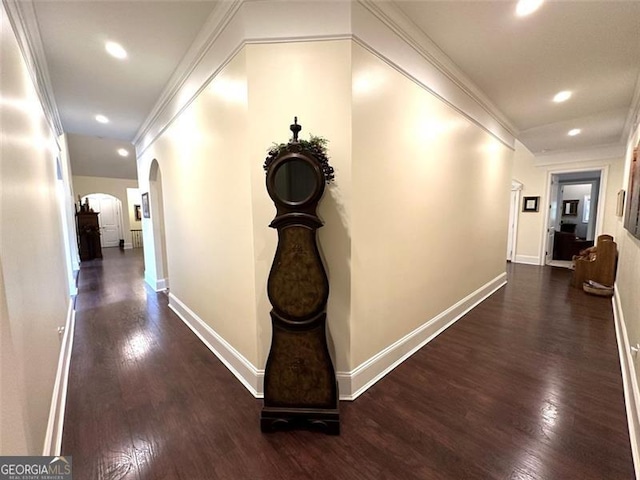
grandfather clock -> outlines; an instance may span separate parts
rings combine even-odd
[[[339,435],[338,391],[335,373],[327,343],[326,326],[326,307],[329,291],[328,280],[317,245],[316,230],[324,225],[315,212],[325,189],[325,183],[333,179],[333,168],[329,166],[322,144],[312,141],[298,141],[298,134],[301,129],[296,117],[290,128],[293,133],[292,141],[271,150],[265,164],[267,190],[277,209],[276,217],[269,226],[278,230],[278,245],[268,280],[267,291],[271,304],[272,340],[265,370],[264,385],[264,406],[261,413],[261,428],[264,433],[280,429],[305,428]]]

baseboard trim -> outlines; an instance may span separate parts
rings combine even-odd
[[[338,372],[337,375],[339,384],[341,400],[354,400],[395,368],[453,324],[463,316],[507,283],[506,272],[501,274],[438,315],[372,357],[350,372]]]
[[[540,259],[538,256],[520,255],[516,255],[515,258],[514,263],[526,264],[533,265],[541,265]]]
[[[625,403],[632,454],[634,465],[636,480],[640,480],[640,454],[639,449],[640,439],[638,436],[640,432],[640,392],[638,385],[633,359],[631,353],[625,321],[617,286],[617,284],[614,289],[614,295],[612,299],[614,322],[621,368]]]
[[[262,390],[264,371],[258,369],[208,325],[203,320],[172,293],[169,293],[169,306],[176,314],[200,339],[249,391],[255,398],[263,398],[263,392]]]
[[[129,242],[124,244],[124,249],[126,249],[124,250],[133,249],[133,243]]]
[[[155,279],[148,275],[146,271],[144,277],[145,281],[154,291],[158,292],[163,291],[169,288],[169,279],[161,278],[163,279]]]
[[[336,372],[340,395],[340,400],[353,401],[378,381],[471,310],[507,283],[505,272],[498,276],[452,306],[372,357],[350,372]],[[176,314],[221,361],[255,398],[263,398],[263,390],[264,370],[258,369],[208,325],[172,293],[169,293],[169,306]]]
[[[75,326],[75,320],[74,299],[70,299],[65,324],[64,334],[62,339],[56,375],[53,391],[48,422],[43,450],[43,456],[59,456],[61,452],[62,436],[63,432],[68,383],[70,365]]]

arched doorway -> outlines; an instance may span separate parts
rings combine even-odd
[[[151,163],[149,173],[149,214],[150,226],[143,227],[144,233],[143,237],[145,244],[145,273],[146,281],[157,291],[169,288],[169,280],[167,254],[165,235],[164,207],[161,170],[158,162],[155,158]],[[151,236],[146,234],[151,232]]]
[[[99,213],[98,218],[100,229],[101,239],[101,245],[103,248],[114,247],[119,247],[121,239],[124,239],[124,229],[122,211],[122,203],[120,199],[111,195],[102,193],[92,193],[82,197],[83,204],[88,200],[90,208]]]

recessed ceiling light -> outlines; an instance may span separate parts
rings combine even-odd
[[[101,114],[99,114],[95,116],[96,122],[97,120],[100,124],[101,123],[105,124],[109,122],[109,119],[105,116]]]
[[[572,96],[572,92],[570,91],[560,91],[562,92],[558,92],[553,98],[553,102],[559,103],[563,102],[567,100]]]
[[[519,0],[516,7],[516,16],[526,16],[532,13],[538,9],[542,4],[544,0]]]
[[[581,129],[577,129],[577,128],[569,131],[568,134],[570,136],[575,136],[581,133]]]
[[[117,150],[117,152],[118,154],[123,157],[127,157],[129,154],[128,150],[124,149],[125,148],[121,148]]]
[[[127,53],[125,49],[118,43],[110,41],[105,43],[105,48],[108,53],[114,57],[119,59],[123,59],[127,57]]]

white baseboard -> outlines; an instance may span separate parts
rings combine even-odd
[[[158,292],[163,291],[169,288],[169,279],[161,278],[163,279],[157,279],[147,275],[147,273],[145,270],[145,281],[154,291]]]
[[[506,272],[498,276],[432,319],[425,323],[375,355],[350,372],[337,372],[341,400],[354,400],[413,354],[437,336],[493,293],[506,284]]]
[[[133,243],[129,242],[124,244],[124,249],[126,249],[124,250],[133,249]]]
[[[50,410],[43,451],[43,456],[60,456],[67,394],[68,381],[75,326],[75,318],[74,301],[72,298],[69,303],[66,321],[60,351]]]
[[[638,385],[635,368],[630,348],[626,326],[617,287],[616,285],[612,300],[615,328],[622,375],[624,395],[632,454],[634,464],[636,480],[640,480],[640,453],[638,447],[640,443],[640,439],[638,436],[640,433],[640,392]]]
[[[354,400],[414,353],[437,336],[493,293],[506,284],[506,272],[498,276],[437,316],[427,322],[372,357],[350,372],[336,372],[340,394],[340,400]],[[225,365],[256,398],[263,398],[263,388],[264,370],[258,369],[193,312],[172,293],[169,293],[169,306],[181,319]]]
[[[263,390],[262,390],[264,371],[258,369],[208,325],[172,293],[169,293],[169,306],[178,316],[220,360],[238,379],[256,398],[263,398]]]
[[[514,263],[526,264],[533,265],[541,265],[540,258],[539,256],[520,255],[516,255],[515,258]]]

